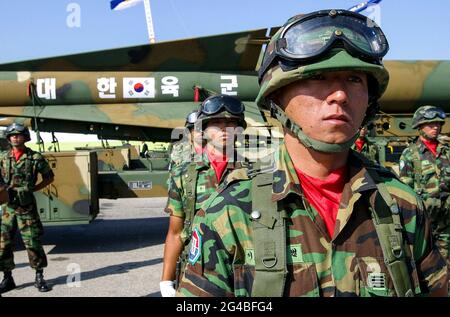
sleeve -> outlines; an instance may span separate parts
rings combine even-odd
[[[44,157],[43,155],[39,153],[35,153],[34,157],[35,161],[35,165],[36,171],[40,173],[41,174],[43,178],[49,178],[54,176],[53,172],[48,162]]]
[[[180,176],[178,172],[178,168],[175,168],[170,174],[168,182],[168,198],[166,206],[164,211],[172,216],[183,218],[185,217],[185,214],[182,201],[182,190],[180,187],[181,183],[177,184],[180,178]]]
[[[431,221],[427,216],[422,201],[417,198],[417,204],[416,225],[414,239],[413,257],[415,259],[418,276],[422,292],[426,294],[443,287],[447,287],[447,267],[445,259],[441,255],[438,249],[437,245],[433,239],[432,232]]]
[[[399,161],[399,174],[401,181],[408,185],[410,187],[414,189],[414,169],[411,157],[409,152],[408,149],[405,149],[402,154]]]
[[[204,211],[200,210],[195,217],[186,268],[177,292],[177,296],[186,297],[227,297],[234,296],[233,259],[235,257],[226,250],[229,245],[225,246],[223,238],[212,221],[210,216],[204,216]]]

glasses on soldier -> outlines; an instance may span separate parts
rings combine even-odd
[[[323,10],[300,17],[296,19],[284,26],[279,38],[274,42],[274,47],[268,48],[259,72],[260,79],[276,59],[293,63],[300,64],[320,56],[328,51],[339,43],[352,55],[362,59],[366,59],[380,63],[382,58],[389,51],[389,46],[386,38],[380,27],[374,22],[368,18],[360,14],[344,10]]]
[[[444,111],[440,109],[431,109],[433,110],[428,110],[424,112],[423,116],[427,119],[433,119],[437,117],[442,118],[440,119],[445,119],[446,117],[446,115]]]
[[[201,112],[207,115],[212,115],[220,112],[224,110],[224,109],[230,113],[236,115],[240,115],[245,111],[245,107],[243,103],[237,99],[233,97],[225,95],[218,95],[220,96],[215,96],[207,98],[201,105],[200,112]]]

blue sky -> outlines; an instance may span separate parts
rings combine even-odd
[[[143,3],[122,11],[110,11],[109,0],[42,0],[38,1],[22,0],[0,0],[0,63],[97,50],[144,44],[148,42]],[[257,0],[151,0],[156,41],[162,41],[234,32],[283,24],[287,18],[298,13],[330,8],[347,8],[361,1],[355,0],[306,0],[302,1],[284,0],[269,1]],[[397,0],[384,0],[381,4],[381,25],[389,40],[391,49],[386,59],[450,59],[450,1],[438,0],[419,1]],[[70,14],[67,10],[68,6],[74,3],[80,7],[80,27],[69,27],[66,20]]]

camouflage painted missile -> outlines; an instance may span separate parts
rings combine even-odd
[[[0,115],[5,117],[38,118],[34,123],[44,130],[51,131],[93,133],[108,135],[120,135],[124,130],[135,138],[140,134],[166,134],[162,139],[167,139],[167,132],[162,130],[182,126],[186,115],[200,104],[194,101],[198,91],[208,94],[215,93],[229,93],[237,96],[247,103],[246,118],[250,126],[264,125],[264,119],[253,102],[258,92],[256,72],[260,58],[261,46],[266,40],[267,29],[259,30],[125,48],[58,57],[0,65]],[[430,104],[439,106],[450,114],[450,61],[385,61],[391,76],[389,87],[381,100],[382,115],[377,122],[387,133],[412,135],[416,131],[409,130],[411,114],[421,105]],[[29,84],[34,83],[37,96],[34,100],[34,106],[29,94]],[[145,127],[149,130],[144,133],[141,128],[134,132],[135,127]]]

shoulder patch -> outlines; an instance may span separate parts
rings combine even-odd
[[[191,245],[189,253],[189,259],[188,259],[191,265],[194,265],[199,258],[201,254],[201,245],[202,241],[201,236],[197,228],[196,227],[193,231],[191,239]]]

